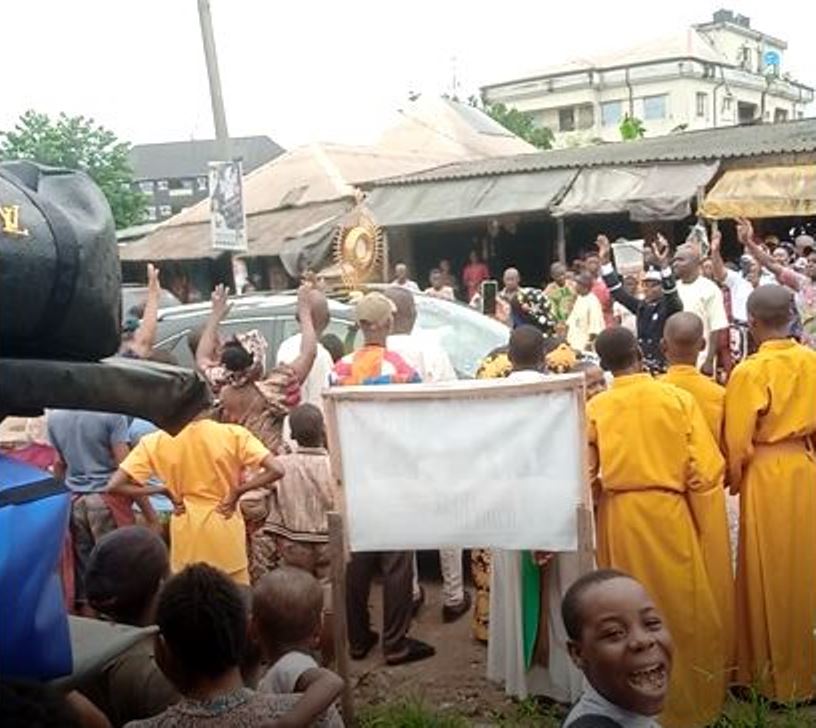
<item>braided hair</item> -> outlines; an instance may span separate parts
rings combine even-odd
[[[198,563],[189,566],[168,581],[160,596],[156,620],[168,649],[188,679],[205,678],[217,678],[240,664],[245,647],[247,630],[247,609],[237,585],[224,573],[204,563]]]

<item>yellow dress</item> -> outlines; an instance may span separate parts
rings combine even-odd
[[[720,491],[728,517],[729,532],[732,537],[727,550],[722,549],[718,542],[703,547],[706,565],[720,608],[727,641],[726,668],[733,669],[735,663],[734,596],[733,580],[734,556],[737,544],[738,516],[738,498],[732,497],[729,502],[724,491]],[[676,386],[692,395],[700,408],[711,433],[722,451],[722,431],[725,408],[725,388],[701,373],[692,365],[671,365],[665,374],[659,380]],[[715,539],[719,539],[722,534],[709,532]],[[717,504],[716,511],[718,514],[721,506]]]
[[[205,419],[191,422],[176,437],[160,431],[144,436],[120,466],[134,481],[144,484],[152,476],[158,477],[175,496],[183,500],[185,512],[180,516],[173,515],[170,524],[170,558],[172,571],[177,572],[192,563],[205,562],[228,573],[239,583],[249,584],[245,524],[238,508],[228,519],[215,511],[219,503],[239,481],[243,470],[260,465],[269,453],[265,446],[247,430],[239,425],[224,424]]]
[[[676,387],[652,379],[647,373],[615,378],[611,389],[594,397],[587,405],[590,458],[602,474],[598,499],[597,558],[599,567],[620,569],[641,581],[664,615],[675,644],[674,663],[666,707],[659,721],[666,728],[691,728],[712,723],[720,714],[725,696],[727,643],[718,602],[705,563],[727,559],[721,554],[706,558],[706,550],[713,548],[727,549],[727,528],[722,495],[723,459],[692,396]]]
[[[736,612],[738,675],[740,682],[757,687],[766,697],[780,701],[811,698],[816,694],[816,454],[816,353],[790,340],[773,340],[762,344],[758,352],[737,366],[732,373],[726,391],[725,439],[730,487],[741,496],[740,540],[736,586]]]

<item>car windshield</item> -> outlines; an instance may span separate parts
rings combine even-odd
[[[466,306],[430,297],[419,295],[415,297],[417,312],[417,327],[435,339],[449,355],[455,369],[460,377],[474,378],[480,362],[489,352],[496,348],[507,344],[510,330],[504,325],[473,310]]]

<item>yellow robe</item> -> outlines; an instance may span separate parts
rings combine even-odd
[[[721,614],[707,570],[705,551],[715,544],[726,550],[728,535],[722,493],[724,461],[692,396],[644,373],[616,378],[610,390],[593,398],[587,406],[591,462],[602,472],[598,505],[597,558],[600,567],[621,569],[641,581],[663,614],[674,641],[674,664],[665,710],[659,719],[664,728],[691,728],[712,723],[720,714],[725,696],[727,638],[724,633]],[[720,553],[713,560],[728,559]]]
[[[702,411],[704,417],[711,433],[719,445],[721,442],[725,403],[725,388],[718,384],[710,378],[700,373],[693,365],[671,365],[665,374],[658,379],[662,381],[679,387],[692,395]]]
[[[715,595],[719,603],[727,643],[726,662],[725,667],[731,672],[735,664],[735,634],[734,623],[735,613],[733,571],[732,544],[728,543],[728,548],[724,550],[718,540],[722,535],[717,530],[707,532],[716,539],[713,544],[704,545],[704,554],[706,565]],[[722,431],[725,408],[725,388],[701,373],[692,365],[671,365],[660,380],[680,388],[692,395],[700,408],[710,431],[722,452]],[[732,507],[734,536],[736,534],[737,524],[738,503],[735,497]],[[728,512],[725,492],[720,490],[724,506]],[[715,506],[715,518],[719,518],[720,504]]]
[[[757,687],[766,697],[780,701],[811,698],[816,694],[816,453],[816,353],[790,340],[773,340],[762,344],[758,352],[733,369],[726,391],[725,439],[730,487],[741,496],[740,532],[736,587],[736,610],[738,677],[741,682]]]

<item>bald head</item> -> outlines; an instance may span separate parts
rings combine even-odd
[[[677,248],[673,260],[673,267],[675,275],[681,280],[685,282],[692,282],[699,276],[701,263],[702,260],[700,251],[697,245],[690,243],[685,243]]]
[[[600,333],[595,342],[595,350],[601,360],[602,368],[615,374],[640,370],[640,354],[635,335],[628,329],[621,326],[616,326],[607,329]]]
[[[688,312],[680,312],[673,315],[666,321],[661,345],[669,364],[674,365],[682,364],[695,366],[700,352],[705,349],[704,329],[702,320],[695,314]]]
[[[416,319],[417,314],[413,295],[409,290],[396,287],[386,289],[385,294],[392,302],[396,309],[394,313],[392,333],[396,334],[409,334],[412,332]]]
[[[747,307],[750,329],[755,338],[759,342],[772,338],[778,338],[778,334],[786,335],[790,324],[792,305],[792,295],[788,288],[777,285],[765,285],[757,288],[748,296]]]

